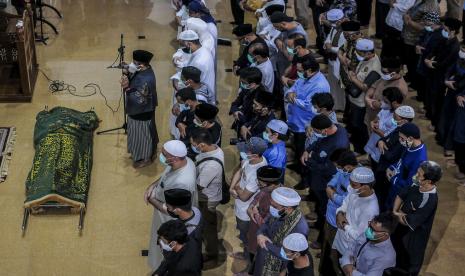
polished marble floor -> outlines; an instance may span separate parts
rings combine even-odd
[[[25,236],[21,235],[24,194],[24,184],[34,153],[32,138],[36,114],[46,106],[52,107],[59,105],[73,108],[83,111],[94,108],[102,121],[100,129],[111,128],[122,124],[121,108],[115,113],[106,107],[103,97],[97,94],[90,97],[76,97],[65,93],[51,94],[48,90],[48,83],[44,75],[39,75],[32,103],[17,103],[0,104],[0,126],[16,126],[18,135],[7,181],[0,184],[0,275],[147,275],[146,257],[140,257],[140,250],[147,247],[150,231],[152,208],[144,203],[142,196],[146,186],[156,179],[162,167],[157,163],[140,170],[133,169],[126,153],[126,136],[120,133],[96,136],[94,142],[94,165],[84,230],[80,236],[77,230],[78,215],[59,215],[31,216]],[[157,112],[157,123],[162,142],[169,139],[168,122],[172,92],[167,78],[174,72],[170,59],[174,51],[176,30],[173,24],[173,12],[167,0],[54,0],[50,2],[58,7],[64,14],[62,21],[46,11],[50,21],[57,24],[60,31],[59,36],[52,36],[47,46],[37,44],[37,51],[41,70],[52,79],[60,79],[77,87],[77,93],[84,94],[92,91],[82,89],[86,83],[97,83],[113,109],[117,108],[120,95],[118,70],[106,69],[116,58],[120,40],[120,33],[124,34],[127,56],[136,48],[142,48],[156,53],[153,64],[156,70],[158,94],[160,102]],[[439,188],[440,202],[423,272],[424,275],[465,275],[465,202],[465,189],[458,186],[451,177],[455,168],[449,168]],[[220,104],[220,117],[223,124],[229,126],[231,121],[227,114],[229,103],[235,96],[236,78],[223,70],[230,67],[239,46],[234,41],[233,48],[220,46],[218,50],[218,92]],[[220,207],[222,220],[221,235],[224,239],[223,245],[228,252],[240,250],[236,232],[232,205]],[[231,38],[231,19],[229,1],[207,1],[215,17],[223,21],[218,26],[221,37]],[[244,264],[228,258],[217,268],[205,272],[204,275],[229,275],[240,270]],[[433,135],[426,131],[426,122],[419,122],[423,127],[423,133],[432,159],[443,162],[440,148],[433,144]],[[239,162],[233,146],[224,146],[228,173]],[[225,127],[223,140],[228,141],[232,131]],[[288,179],[290,185],[296,182],[292,175]]]

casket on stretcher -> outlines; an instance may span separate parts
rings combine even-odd
[[[26,181],[26,198],[24,206],[23,232],[26,228],[29,213],[37,214],[51,208],[68,209],[72,212],[80,212],[79,229],[82,229],[83,218],[88,197],[92,165],[93,134],[99,123],[98,117],[94,111],[82,112],[62,107],[56,107],[50,110],[45,110],[38,113],[34,131],[34,142],[35,154],[32,166]]]

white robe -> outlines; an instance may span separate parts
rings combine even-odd
[[[192,54],[191,58],[188,63],[188,66],[193,66],[201,70],[201,82],[207,86],[208,90],[212,92],[212,98],[216,100],[216,75],[214,63],[214,59],[211,53],[206,48],[202,46],[194,52]]]
[[[166,190],[177,188],[189,190],[192,194],[192,202],[194,207],[198,207],[198,196],[196,188],[196,168],[194,163],[191,159],[187,158],[187,165],[175,171],[171,171],[171,167],[166,168],[152,193],[150,197],[165,203],[164,192]],[[174,219],[170,216],[163,213],[156,209],[154,209],[151,233],[151,238],[149,246],[148,264],[151,268],[153,270],[157,269],[161,263],[163,257],[161,249],[157,243],[158,238],[157,231],[161,224],[165,222]]]

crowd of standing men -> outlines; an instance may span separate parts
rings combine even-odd
[[[218,33],[215,20],[202,0],[182,0],[171,3],[176,10],[176,21],[182,28],[177,37],[180,47],[172,57],[176,73],[172,76],[173,102],[169,124],[173,140],[163,143],[158,159],[165,168],[160,178],[147,188],[144,198],[154,209],[148,260],[154,275],[200,275],[207,265],[220,263],[217,206],[233,201],[237,229],[244,251],[229,254],[231,258],[242,259],[248,267],[236,275],[314,275],[315,270],[321,275],[416,275],[420,272],[438,204],[437,185],[442,176],[442,169],[436,162],[428,160],[428,152],[414,119],[431,120],[429,131],[436,131],[436,139],[449,163],[458,167],[456,178],[463,182],[465,178],[465,44],[457,39],[462,25],[451,10],[441,20],[437,0],[400,0],[376,3],[376,35],[372,38],[365,36],[371,13],[371,0],[310,1],[317,42],[312,47],[306,30],[310,15],[306,3],[295,1],[297,19],[287,15],[285,1],[232,0],[231,5],[235,21],[233,32],[241,46],[232,71],[238,78],[237,96],[228,106],[236,136],[227,142],[236,146],[241,162],[235,166],[231,180],[225,176],[225,157],[222,148],[223,125],[217,117],[219,111],[216,81]],[[158,143],[154,113],[157,103],[154,73],[150,64],[153,54],[138,49],[121,83],[127,94],[128,118],[128,147],[135,169],[151,165]],[[414,89],[423,108],[415,109],[404,102]],[[300,182],[292,188],[285,182],[290,169],[300,176]],[[314,201],[314,212],[305,215],[300,207],[304,201]],[[318,231],[317,238],[309,242],[309,231]],[[312,264],[315,257],[320,259],[318,269]],[[300,195],[296,190],[307,190],[309,195]],[[310,254],[309,247],[320,252],[314,256]]]

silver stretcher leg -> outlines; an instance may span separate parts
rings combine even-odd
[[[25,208],[24,210],[22,226],[22,232],[24,236],[27,227],[29,215],[30,215],[30,210],[29,208]]]
[[[84,222],[85,208],[81,208],[80,211],[80,215],[78,229],[80,231],[82,231],[84,225],[83,224]]]

